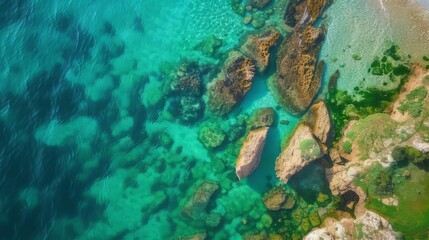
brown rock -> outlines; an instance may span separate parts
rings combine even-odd
[[[319,139],[321,143],[326,144],[330,134],[331,129],[331,125],[330,116],[328,110],[324,101],[320,100],[312,105],[306,117],[306,123],[310,126],[315,137]]]
[[[311,27],[321,15],[323,11],[331,2],[331,0],[292,0],[289,4],[285,17],[285,23],[294,26],[294,30],[290,37],[285,39],[281,44],[277,60],[277,72],[272,84],[282,105],[293,113],[298,115],[303,113],[308,107],[316,95],[320,87],[323,70],[323,62],[318,63],[317,58],[319,54],[324,34],[322,30]]]
[[[310,127],[305,124],[301,123],[295,130],[287,145],[280,155],[277,159],[275,168],[277,176],[286,184],[290,178],[311,162],[323,156],[323,153],[321,148],[317,141],[311,132]]]
[[[266,68],[268,66],[270,53],[269,52],[270,48],[272,48],[277,42],[280,36],[280,34],[277,30],[271,29],[262,33],[263,34],[252,35],[248,37],[245,43],[241,48],[241,52],[250,58],[255,60],[257,69],[259,72],[263,72]]]
[[[290,37],[285,39],[281,44],[277,60],[277,70],[275,78],[273,80],[272,85],[282,105],[295,114],[300,114],[308,108],[318,92],[321,85],[321,81],[323,70],[323,62],[318,63],[317,58],[321,48],[322,39],[324,34],[319,30],[309,26],[302,32],[294,31]]]
[[[237,102],[241,101],[250,88],[251,87],[255,71],[255,66],[251,59],[244,57],[240,52],[231,52],[225,64],[224,68],[213,81],[213,82],[208,91],[209,93],[208,105],[210,110],[217,115],[224,115],[228,113]]]
[[[253,172],[259,164],[260,159],[265,143],[267,133],[269,128],[264,126],[263,128],[259,128],[250,132],[242,146],[240,152],[239,156],[236,162],[236,174],[239,179],[245,178]]]
[[[329,157],[330,157],[334,164],[343,164],[343,160],[340,155],[337,149],[333,148],[335,149],[331,149],[329,153]]]

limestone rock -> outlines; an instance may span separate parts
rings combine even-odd
[[[244,56],[238,52],[231,52],[228,59],[226,60],[224,68],[212,82],[212,83],[208,90],[208,104],[209,108],[214,114],[223,115],[229,113],[236,103],[240,102],[251,87],[255,71],[255,66],[252,60]]]
[[[310,126],[315,137],[319,139],[319,141],[325,144],[326,144],[330,134],[331,128],[331,124],[329,112],[324,101],[322,100],[313,104],[309,110],[309,111],[306,116],[306,123]]]
[[[330,169],[326,169],[326,176],[328,180],[329,184],[331,190],[333,195],[337,195],[342,194],[348,191],[349,190],[353,190],[353,181],[355,177],[362,169],[360,166],[354,165],[347,167],[339,165],[337,165]]]
[[[266,68],[268,66],[270,54],[269,51],[277,42],[280,36],[280,34],[277,30],[271,29],[261,34],[253,35],[248,37],[245,43],[241,48],[241,52],[248,57],[255,60],[257,69],[259,72],[263,72]]]
[[[267,133],[269,128],[268,127],[265,127],[254,130],[252,130],[247,137],[240,150],[239,156],[236,162],[236,174],[239,179],[245,178],[253,172],[259,164],[260,159],[265,143]]]
[[[296,129],[285,148],[277,159],[275,168],[277,176],[286,184],[290,178],[311,162],[323,156],[322,149],[313,135],[309,126],[305,124],[301,123]]]
[[[331,149],[329,153],[329,157],[330,157],[333,163],[338,164],[343,164],[343,160],[340,155],[337,149],[333,148],[335,149]]]

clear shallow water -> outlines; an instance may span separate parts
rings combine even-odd
[[[204,1],[130,1],[114,3],[107,1],[54,1],[6,0],[1,3],[0,42],[0,180],[0,239],[165,239],[198,232],[197,228],[180,219],[180,207],[201,180],[215,180],[220,182],[221,194],[217,197],[213,212],[225,215],[218,239],[239,239],[242,233],[255,228],[266,211],[260,199],[268,186],[277,184],[274,172],[274,161],[280,151],[280,140],[295,127],[299,119],[280,109],[276,110],[278,120],[289,120],[289,125],[277,124],[270,130],[259,168],[246,181],[235,181],[230,157],[221,156],[221,164],[203,146],[197,139],[200,122],[195,124],[180,124],[161,107],[164,100],[165,74],[160,71],[160,66],[175,65],[183,58],[196,60],[200,63],[219,63],[229,49],[237,47],[242,36],[253,29],[242,24],[242,18],[235,14],[224,0]],[[266,84],[268,76],[259,76],[242,103],[230,114],[251,113],[257,108],[277,105]],[[342,45],[333,46],[336,38],[342,34],[343,28],[338,22],[341,13],[359,10],[373,14],[364,3],[352,7],[339,3],[332,6],[328,14],[333,17],[322,56],[336,54],[340,60]],[[213,34],[224,41],[217,58],[210,58],[193,49],[196,45]],[[172,143],[167,145],[161,141],[165,133],[171,137]],[[361,49],[369,59],[376,49]],[[355,24],[368,24],[368,21],[360,21],[357,15],[351,21]],[[366,71],[367,66],[356,66]],[[335,71],[328,66],[328,73]]]

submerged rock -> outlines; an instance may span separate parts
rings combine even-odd
[[[272,124],[274,120],[274,115],[275,113],[273,108],[260,108],[262,109],[257,109],[255,113],[252,117],[250,121],[251,122],[250,127],[251,129],[255,129],[263,127],[270,127]]]
[[[218,125],[214,124],[205,124],[199,129],[198,136],[198,140],[207,148],[211,149],[221,146],[224,141],[226,137],[226,135],[224,131]]]
[[[241,48],[241,51],[248,57],[255,60],[256,65],[258,72],[263,72],[266,68],[268,66],[270,54],[269,51],[277,42],[280,36],[280,34],[277,30],[271,29],[261,34],[253,35],[248,37],[245,43]]]
[[[313,104],[309,110],[308,114],[306,116],[306,123],[310,126],[315,137],[319,139],[319,141],[325,144],[326,144],[330,134],[331,130],[331,125],[330,116],[327,108],[325,102],[322,100]]]
[[[209,88],[208,99],[208,105],[210,110],[217,115],[224,115],[230,112],[233,107],[239,102],[240,102],[251,87],[255,71],[255,66],[251,59],[244,57],[240,52],[231,52],[228,59],[225,63],[224,69],[220,72]]]
[[[286,184],[292,176],[306,166],[311,162],[323,156],[323,152],[319,144],[313,135],[309,126],[305,124],[301,123],[294,132],[287,145],[280,155],[277,159],[275,168],[277,176]]]
[[[264,147],[267,134],[269,127],[264,127],[251,131],[247,137],[240,150],[239,156],[236,162],[236,174],[239,179],[245,178],[253,172],[259,164],[260,158]]]
[[[219,189],[218,183],[211,181],[206,181],[199,185],[187,201],[181,211],[181,215],[188,218],[195,220],[200,220],[207,217],[206,208],[209,203],[211,199],[213,194]]]
[[[252,7],[259,8],[263,8],[272,1],[270,0],[249,0],[248,2]]]
[[[269,191],[264,197],[264,198],[263,202],[266,208],[270,210],[275,211],[282,209],[291,209],[295,206],[295,201],[293,197],[289,196],[288,195],[286,191],[282,188],[274,188]]]

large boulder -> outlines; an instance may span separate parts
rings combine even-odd
[[[255,66],[252,60],[237,52],[231,52],[228,59],[226,60],[224,68],[213,81],[208,91],[208,104],[210,111],[217,115],[227,115],[235,105],[242,100],[244,96],[249,90],[251,86],[255,72]]]
[[[260,34],[252,35],[248,37],[245,43],[241,48],[241,52],[248,57],[255,60],[256,65],[258,72],[263,72],[269,64],[269,59],[270,55],[269,51],[277,42],[280,36],[280,34],[277,30],[271,29]]]
[[[320,100],[312,105],[308,112],[306,116],[306,123],[310,126],[315,137],[319,139],[319,141],[325,144],[326,144],[327,141],[329,137],[331,130],[331,124],[329,112],[324,101]]]
[[[245,178],[253,172],[259,164],[265,143],[266,138],[269,127],[263,127],[251,131],[247,137],[240,150],[239,156],[236,162],[236,174],[239,179]]]
[[[307,125],[301,122],[298,126],[291,137],[286,146],[277,159],[275,167],[276,174],[282,182],[287,183],[292,176],[306,166],[311,162],[323,156],[323,151],[317,140],[312,133],[311,128]]]

